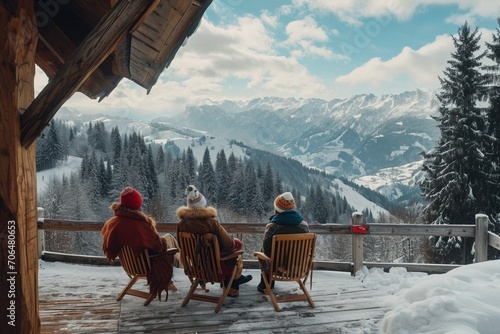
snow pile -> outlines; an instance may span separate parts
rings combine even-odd
[[[405,277],[408,273],[400,272],[388,274],[402,279],[395,294],[386,299],[392,310],[385,315],[381,327],[381,333],[427,333],[465,333],[497,334],[500,330],[500,259],[466,266],[455,269],[445,274],[424,276],[417,280],[413,277]],[[378,281],[382,280],[385,275],[381,275]]]

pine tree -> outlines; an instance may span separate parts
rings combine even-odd
[[[114,127],[111,132],[110,137],[110,142],[112,157],[111,163],[114,165],[117,164],[120,158],[121,153],[122,149],[122,143],[121,136],[119,132],[118,127]]]
[[[205,148],[204,154],[199,176],[199,180],[200,190],[204,195],[209,203],[214,203],[216,191],[216,187],[215,172],[211,161],[210,154],[208,147]]]
[[[186,152],[185,165],[187,185],[196,183],[196,160],[194,156],[193,150],[189,147],[188,147]]]
[[[498,27],[492,37],[493,43],[487,43],[488,52],[487,57],[493,61],[493,65],[484,67],[488,71],[489,87],[489,97],[490,105],[487,111],[488,133],[493,139],[491,145],[488,156],[491,160],[490,166],[491,168],[490,172],[494,181],[490,185],[490,189],[484,191],[491,196],[492,203],[491,213],[494,217],[500,215],[500,30]],[[500,233],[500,226],[493,226],[492,230],[497,233]],[[500,27],[500,16],[497,21]]]
[[[320,185],[318,184],[316,188],[315,194],[314,209],[314,213],[313,213],[315,220],[316,221],[321,224],[326,224],[328,219],[328,207],[326,199],[325,201],[323,190],[322,190]]]
[[[275,197],[274,194],[275,194],[274,187],[274,179],[273,174],[269,160],[266,165],[266,170],[264,178],[262,184],[262,194],[264,202],[264,206],[266,209],[266,211],[272,211],[273,207],[273,202]]]
[[[46,128],[42,133],[42,135],[37,139],[36,144],[36,167],[37,171],[41,171],[50,168],[50,163],[48,157],[48,150],[47,135],[48,129]]]
[[[61,143],[59,139],[54,119],[52,120],[47,134],[47,149],[45,153],[47,157],[50,168],[55,167],[58,161],[64,160],[63,155],[63,151]]]
[[[230,183],[228,167],[226,156],[223,149],[217,154],[216,161],[215,169],[216,181],[216,194],[215,205],[221,206],[225,206],[227,202],[227,199],[229,195],[229,181]]]
[[[274,198],[283,193],[283,187],[281,177],[279,173],[280,172],[277,172],[274,186],[274,192],[273,201],[274,199]]]
[[[424,170],[427,174],[425,179],[420,183],[422,194],[428,203],[425,209],[434,219],[433,224],[472,224],[476,213],[483,212],[489,208],[489,195],[483,191],[488,188],[489,181],[486,173],[489,168],[485,153],[488,143],[485,119],[481,109],[476,105],[486,94],[486,76],[480,72],[481,60],[485,54],[474,55],[479,49],[480,34],[477,29],[472,31],[466,22],[459,30],[457,37],[453,36],[453,41],[456,49],[452,54],[443,78],[440,77],[441,91],[437,96],[440,102],[438,121],[441,135],[438,145],[433,151],[425,155]],[[436,244],[437,254],[442,262],[468,263],[472,261],[471,249],[473,241],[444,237]]]
[[[160,146],[157,151],[156,157],[155,160],[155,165],[157,174],[161,174],[164,173],[165,169],[165,164],[166,164],[164,151],[162,147],[163,146]]]
[[[257,181],[257,177],[254,166],[251,159],[248,159],[246,162],[244,181],[245,181],[243,191],[245,200],[242,204],[242,212],[247,215],[254,216],[252,215],[260,216],[264,213],[264,209],[262,201],[261,191]]]
[[[232,178],[230,183],[230,187],[228,203],[231,210],[236,213],[241,214],[245,211],[244,207],[246,202],[244,196],[243,190],[245,186],[243,163],[240,161],[236,161],[232,174]]]
[[[489,87],[489,97],[490,105],[487,111],[488,133],[493,139],[489,152],[489,156],[491,160],[490,167],[490,172],[493,180],[490,185],[489,189],[484,191],[491,196],[491,222],[488,229],[500,236],[500,144],[500,30],[498,27],[492,37],[493,43],[487,43],[488,52],[487,57],[493,61],[493,65],[484,67],[488,71]],[[488,258],[493,259],[500,258],[500,251],[494,249],[489,246],[488,253]],[[500,27],[500,16],[496,21]]]
[[[148,150],[143,162],[144,166],[145,186],[145,191],[147,200],[146,203],[147,204],[153,199],[156,194],[158,190],[159,185],[158,178],[153,159],[153,154],[151,145],[149,145]]]

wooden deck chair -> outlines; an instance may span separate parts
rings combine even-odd
[[[191,299],[195,300],[216,303],[215,313],[219,312],[228,294],[236,272],[236,267],[235,265],[228,283],[225,286],[223,272],[221,268],[220,261],[224,261],[232,259],[238,260],[243,254],[242,250],[236,252],[223,257],[220,256],[220,249],[216,235],[210,233],[204,234],[194,234],[186,232],[179,232],[178,236],[178,240],[181,251],[181,260],[184,267],[184,271],[191,283],[190,288],[181,306],[186,306]],[[197,288],[200,283],[209,284],[220,283],[223,290],[222,295],[219,296],[207,295],[208,290],[202,288],[203,293],[197,292]]]
[[[258,259],[262,277],[265,284],[266,290],[276,311],[280,311],[278,303],[298,301],[307,301],[311,307],[316,307],[306,288],[305,284],[310,272],[312,277],[312,270],[316,241],[316,233],[302,233],[300,234],[282,234],[273,236],[272,245],[271,256],[269,257],[262,252],[254,252],[254,256]],[[274,281],[293,281],[298,283],[303,294],[291,294],[275,296],[271,288]],[[312,278],[311,279],[311,289],[312,287]]]
[[[117,301],[120,301],[126,294],[146,299],[144,306],[148,306],[155,297],[155,295],[145,291],[141,291],[133,288],[134,284],[140,279],[144,279],[147,280],[147,275],[151,265],[150,258],[160,255],[150,255],[148,249],[146,249],[141,253],[139,257],[135,257],[134,253],[131,247],[124,245],[121,249],[119,256],[120,261],[123,268],[131,280],[118,296]],[[169,290],[177,291],[177,289],[172,281],[169,287]],[[176,253],[179,249],[172,248],[167,251],[169,252]]]

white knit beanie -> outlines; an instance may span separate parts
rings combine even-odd
[[[185,193],[187,197],[187,206],[190,207],[206,207],[206,200],[204,196],[200,193],[194,185],[190,185],[186,188]]]

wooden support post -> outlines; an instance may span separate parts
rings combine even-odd
[[[0,2],[0,167],[0,320],[1,333],[40,333],[40,325],[38,292],[37,221],[36,188],[36,153],[35,144],[23,149],[21,143],[20,110],[26,110],[34,98],[35,55],[37,40],[37,30],[34,20],[34,2],[30,0],[10,0]]]
[[[45,249],[45,230],[41,229],[38,229],[38,258],[40,259],[42,256],[43,252]],[[37,222],[44,219],[45,215],[45,212],[43,208],[39,207],[38,206],[37,212],[38,210],[38,220]]]
[[[476,231],[475,236],[475,262],[482,262],[488,260],[488,228],[489,220],[487,215],[481,214],[476,214],[475,221],[476,226],[475,231]]]
[[[352,256],[353,264],[351,272],[351,276],[355,276],[356,272],[363,266],[363,245],[364,237],[363,235],[353,234],[352,239]],[[352,215],[352,225],[359,225],[363,224],[363,214],[359,212],[354,212]]]

